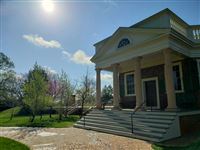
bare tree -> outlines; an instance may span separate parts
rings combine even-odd
[[[67,72],[62,71],[61,75],[58,78],[58,91],[57,96],[59,99],[59,120],[63,119],[62,118],[62,117],[63,112],[66,118],[67,116],[68,104],[72,94],[73,94],[74,88],[74,86],[72,85],[70,80],[66,73]]]
[[[81,116],[83,115],[84,105],[86,101],[90,99],[94,99],[95,91],[94,92],[95,87],[95,83],[94,81],[89,75],[88,70],[85,75],[82,77],[79,88],[78,87],[77,93],[76,91],[78,97],[81,101]]]

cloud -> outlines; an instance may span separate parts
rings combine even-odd
[[[77,64],[90,65],[92,64],[91,60],[90,62],[91,56],[89,56],[82,50],[77,50],[75,53],[71,54],[70,53],[66,51],[62,51],[62,53],[65,57],[66,58],[67,58],[71,61]]]
[[[104,0],[103,2],[107,5],[103,12],[104,13],[106,13],[110,11],[111,9],[119,7],[118,6],[118,5],[116,1],[112,0]]]
[[[45,69],[46,73],[50,75],[53,75],[58,74],[56,73],[58,72],[50,67],[46,66],[42,67]]]
[[[103,81],[107,81],[112,82],[113,78],[112,74],[108,73],[102,73],[101,76],[101,80]]]
[[[102,88],[106,85],[111,85],[112,87],[113,83],[113,77],[112,73],[106,72],[101,72],[101,76]],[[94,75],[94,79],[96,80],[96,75]]]
[[[32,35],[34,34],[30,34],[28,35],[23,35],[24,40],[25,39],[31,43],[35,44],[34,45],[43,47],[48,48],[62,48],[61,44],[57,41],[56,40],[52,40],[48,41],[43,38],[44,37],[39,36],[36,34]]]
[[[104,3],[108,3],[107,4],[114,7],[118,7],[118,5],[116,1],[112,0],[104,0]]]
[[[62,53],[64,56],[71,57],[71,54],[68,52],[63,50]]]

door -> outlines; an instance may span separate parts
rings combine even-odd
[[[147,79],[143,81],[143,87],[144,95],[144,99],[146,102],[146,107],[153,108],[157,108],[159,107],[159,103],[158,88],[157,80],[156,78],[154,79]]]

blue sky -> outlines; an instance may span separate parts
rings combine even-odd
[[[200,24],[200,0],[191,0],[153,1],[149,0],[141,1],[137,0],[121,1],[108,0],[100,1],[62,1],[54,1],[53,6],[54,10],[51,12],[45,11],[41,1],[18,0],[12,1],[1,1],[0,14],[1,19],[0,26],[1,24],[0,50],[10,57],[15,62],[15,71],[18,73],[27,73],[37,60],[38,65],[44,66],[56,72],[60,72],[62,69],[67,72],[70,77],[73,81],[77,81],[86,71],[88,69],[92,77],[95,77],[94,64],[89,62],[90,57],[94,54],[94,49],[93,44],[109,36],[120,26],[130,26],[162,10],[162,9],[169,8],[185,21],[190,24]],[[103,84],[111,83],[111,75],[104,71],[103,76]]]

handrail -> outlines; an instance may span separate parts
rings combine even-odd
[[[133,116],[146,102],[145,100],[143,103],[139,105],[140,106],[136,108],[131,114],[131,123],[132,135],[133,133]]]
[[[87,113],[93,109],[93,107],[90,107],[89,109],[85,111],[82,115],[84,123],[84,128],[86,124],[85,123],[86,118],[85,117]]]

